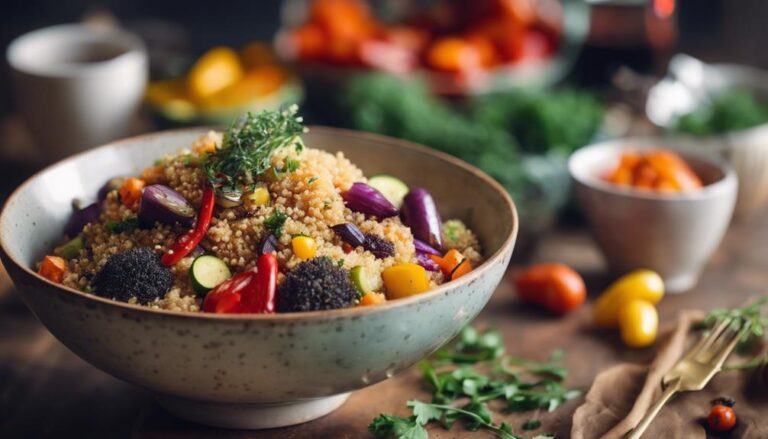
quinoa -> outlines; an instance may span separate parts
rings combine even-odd
[[[234,274],[254,267],[259,253],[260,243],[271,233],[266,226],[266,220],[277,213],[286,215],[281,234],[277,238],[278,282],[303,261],[293,253],[291,242],[293,235],[311,236],[317,244],[316,258],[327,257],[344,270],[363,265],[367,273],[378,275],[385,269],[399,263],[417,263],[411,231],[397,216],[380,220],[352,211],[345,206],[341,194],[357,182],[367,182],[363,173],[340,152],[334,154],[306,147],[297,152],[294,148],[281,148],[271,158],[272,169],[284,169],[289,161],[300,163],[294,171],[278,174],[268,171],[258,177],[271,196],[269,203],[257,206],[246,204],[231,208],[216,207],[211,224],[201,244],[207,253],[222,259]],[[110,231],[107,224],[137,217],[136,212],[121,204],[116,190],[107,194],[99,221],[86,225],[82,232],[87,249],[69,261],[63,285],[90,292],[92,280],[112,256],[137,247],[147,247],[160,256],[188,229],[178,225],[156,225],[150,229],[137,228],[116,233]],[[202,168],[206,155],[222,142],[221,133],[209,132],[194,142],[189,149],[180,150],[176,155],[163,157],[141,174],[143,179],[168,186],[186,198],[195,209],[199,209],[207,177]],[[156,309],[200,311],[202,299],[194,293],[188,273],[194,257],[186,257],[170,268],[173,280],[170,290],[163,296],[145,304]],[[353,223],[367,236],[376,237],[379,247],[371,248],[378,256],[362,247],[345,250],[331,226],[343,223]],[[475,264],[481,260],[480,247],[473,233],[464,227],[460,241],[449,241],[458,248]],[[432,288],[443,282],[442,273],[429,273]],[[386,252],[377,251],[382,244]]]

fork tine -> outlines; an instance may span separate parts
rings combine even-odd
[[[730,344],[733,338],[737,336],[739,331],[731,325],[728,325],[708,347],[697,355],[696,360],[703,363],[709,363]]]
[[[734,333],[733,335],[723,347],[713,356],[712,360],[715,364],[717,370],[720,370],[723,364],[727,358],[734,349],[738,343],[742,338],[748,332],[748,328],[746,326],[739,331]]]
[[[726,329],[730,326],[731,319],[725,319],[719,321],[717,325],[704,337],[701,337],[694,347],[690,349],[683,359],[692,359],[698,357],[700,353],[709,348],[722,333]]]

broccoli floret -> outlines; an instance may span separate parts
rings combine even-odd
[[[135,297],[139,303],[146,304],[158,298],[162,298],[174,283],[170,269],[160,263],[160,258],[151,249],[144,247],[142,248],[134,248],[109,257],[101,270],[97,273],[92,282],[93,291],[100,296],[125,301]]]
[[[279,312],[311,311],[344,308],[353,304],[357,296],[357,291],[351,282],[347,271],[333,264],[330,258],[325,257],[314,259],[300,263],[293,270],[288,273],[278,289],[277,302]]]

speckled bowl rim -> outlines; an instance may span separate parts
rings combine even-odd
[[[33,279],[48,284],[64,293],[76,295],[84,299],[127,310],[164,316],[206,320],[248,321],[319,320],[362,316],[428,301],[457,288],[471,283],[485,274],[493,266],[499,263],[506,253],[512,250],[518,233],[519,219],[515,204],[504,188],[492,178],[477,168],[449,155],[415,143],[378,134],[345,129],[321,126],[309,126],[310,130],[319,131],[342,136],[351,139],[364,139],[412,150],[432,156],[475,175],[496,191],[512,215],[512,224],[511,231],[497,251],[471,272],[457,280],[446,283],[425,293],[401,299],[393,300],[381,305],[373,306],[362,306],[332,310],[267,314],[215,314],[209,313],[161,310],[100,297],[52,282],[38,274],[19,261],[8,251],[4,237],[0,235],[0,250],[5,260],[10,261]],[[48,166],[31,176],[14,191],[6,201],[0,214],[0,230],[7,230],[3,225],[8,219],[7,208],[26,186],[53,169],[93,152],[156,137],[192,132],[203,132],[208,129],[217,129],[205,126],[161,131],[140,135],[114,141],[98,147],[78,153]]]
[[[679,139],[649,136],[650,137],[634,137],[615,139],[598,142],[582,147],[573,153],[568,159],[568,170],[572,179],[593,190],[633,199],[655,201],[668,203],[693,202],[710,199],[731,191],[735,191],[737,180],[735,171],[728,162],[705,151],[696,151],[689,143]],[[623,150],[646,150],[664,148],[668,148],[685,156],[693,157],[718,169],[724,174],[722,178],[695,191],[674,193],[647,192],[606,182],[595,176],[583,178],[582,172],[575,172],[580,157],[591,152],[590,150],[598,148],[609,148]]]

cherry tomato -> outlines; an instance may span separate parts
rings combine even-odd
[[[515,278],[515,283],[519,296],[524,300],[534,303],[555,314],[565,314],[579,307],[586,300],[586,287],[582,278],[576,271],[566,265],[557,263],[534,264]]]
[[[736,423],[736,415],[732,407],[724,404],[715,404],[712,408],[708,417],[708,423],[711,430],[718,432],[725,432],[733,429]]]

